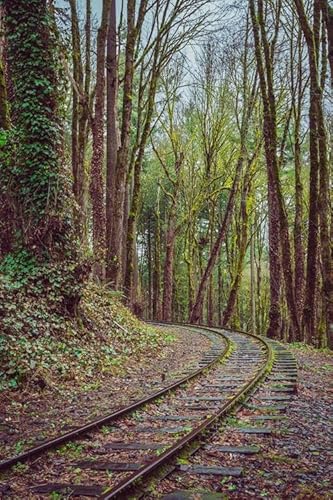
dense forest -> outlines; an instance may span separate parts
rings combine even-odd
[[[228,326],[289,341],[304,341],[317,347],[333,346],[332,162],[333,8],[328,0],[240,0],[232,3],[204,0],[105,0],[101,1],[1,0],[0,7],[0,293],[1,357],[13,352],[26,338],[60,337],[63,317],[79,330],[87,327],[82,310],[82,297],[90,290],[103,304],[103,295],[113,297],[143,319]]]

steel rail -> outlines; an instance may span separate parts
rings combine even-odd
[[[231,342],[222,332],[214,332],[223,338],[227,344],[221,354],[217,355],[216,358],[199,369],[194,371],[188,375],[149,395],[142,398],[127,406],[122,407],[107,415],[90,422],[78,428],[46,441],[45,442],[22,453],[4,460],[0,462],[0,471],[4,471],[19,463],[23,463],[30,459],[40,455],[47,451],[55,449],[61,445],[74,440],[93,430],[96,430],[101,427],[108,424],[120,417],[126,415],[148,403],[149,403],[175,389],[203,373],[207,369],[209,369],[217,363],[223,360],[230,350]],[[186,328],[193,328],[187,324]],[[205,328],[200,329],[205,331]]]
[[[215,415],[209,417],[200,425],[178,441],[151,462],[145,465],[133,473],[115,486],[107,489],[103,493],[99,498],[105,500],[120,498],[126,498],[137,482],[154,473],[157,469],[166,464],[188,445],[199,438],[202,434],[215,424],[219,419],[227,413],[249,393],[268,372],[273,362],[273,349],[265,339],[254,334],[237,330],[225,329],[234,332],[249,336],[258,340],[264,345],[267,353],[267,358],[264,365],[251,380],[244,385],[239,392],[228,401],[219,409]],[[191,325],[192,328],[198,328],[217,333],[223,333],[213,328]]]

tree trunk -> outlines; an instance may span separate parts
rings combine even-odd
[[[255,292],[256,288],[255,263],[255,243],[254,234],[251,235],[250,248],[250,286],[251,308],[251,330],[253,334],[257,334],[257,327],[256,306],[256,296]],[[253,233],[253,226],[252,231]]]
[[[112,247],[112,229],[114,210],[114,205],[116,196],[115,189],[116,170],[118,150],[119,145],[118,136],[117,109],[118,79],[117,46],[116,8],[116,7],[116,0],[111,0],[109,26],[107,42],[107,152],[106,175],[106,236],[107,258],[107,267],[112,259],[111,251]]]
[[[4,66],[1,56],[0,59],[0,129],[4,129],[5,130],[9,128],[9,113],[7,96],[7,92],[5,76]]]
[[[97,37],[97,56],[96,79],[95,104],[95,111],[92,125],[93,149],[91,168],[90,190],[92,206],[93,239],[94,263],[94,273],[97,278],[103,279],[105,270],[105,239],[106,221],[104,193],[103,163],[104,157],[104,121],[105,99],[105,51],[109,17],[110,0],[103,0],[102,18]]]
[[[328,4],[328,0],[322,0],[323,13],[326,24],[328,43],[328,59],[330,67],[331,79],[331,86],[333,89],[333,7]]]
[[[121,142],[117,157],[115,185],[115,198],[113,204],[113,217],[109,241],[107,269],[107,275],[116,290],[120,288],[122,283],[122,260],[123,240],[124,206],[127,174],[128,168],[128,159],[130,139],[130,131],[132,111],[132,102],[135,50],[137,31],[135,24],[135,0],[128,0],[127,5],[127,37],[125,55],[125,71],[123,87],[123,102],[122,113]]]
[[[79,160],[79,147],[78,143],[79,123],[79,118],[82,112],[82,105],[78,91],[82,94],[83,86],[83,75],[81,49],[80,33],[77,9],[77,4],[76,0],[70,0],[71,16],[72,51],[73,76],[77,89],[72,85],[72,128],[71,132],[72,142],[72,165],[74,184],[73,189],[75,197],[81,210],[80,201],[80,184],[81,176]]]
[[[160,225],[159,197],[159,189],[158,187],[157,202],[157,206],[155,216],[156,223],[155,230],[154,260],[153,283],[153,319],[159,320],[161,317],[160,291],[161,287],[161,248]]]
[[[162,319],[165,321],[171,321],[172,319],[173,286],[174,262],[174,250],[176,234],[175,224],[176,222],[176,216],[175,207],[171,207],[168,221],[168,225],[166,235],[166,253],[164,265],[163,282],[163,292],[162,315]]]
[[[81,104],[81,111],[78,126],[78,161],[77,192],[77,198],[80,209],[80,221],[82,233],[82,242],[86,247],[88,244],[89,221],[88,208],[88,199],[89,195],[88,184],[88,175],[86,171],[86,152],[90,126],[90,112],[91,74],[91,19],[92,15],[91,0],[86,0],[85,47],[85,60],[83,96],[84,100]]]
[[[90,64],[91,26],[91,7],[90,0],[87,0],[86,7],[86,24],[85,28],[86,40],[86,53],[85,76],[83,73],[80,32],[76,0],[70,0],[71,16],[72,50],[73,78],[74,82],[72,86],[72,157],[73,187],[74,195],[78,205],[78,212],[76,220],[77,231],[82,244],[87,245],[87,179],[84,166],[87,137],[87,132],[89,113],[89,103],[91,72]]]
[[[319,169],[318,155],[317,132],[317,122],[315,110],[315,106],[313,98],[310,103],[309,119],[310,125],[310,182],[309,205],[309,221],[307,253],[307,262],[306,283],[305,298],[303,316],[303,323],[304,337],[306,341],[311,344],[316,335],[316,330],[317,320],[316,316],[317,308],[317,292],[318,282],[317,278],[318,264],[318,241],[319,237],[318,200],[318,191]]]
[[[325,80],[325,71],[320,71],[320,41],[322,37],[322,51],[326,51],[324,40],[320,33],[321,21],[321,15],[323,6],[321,0],[313,0],[314,7],[313,28],[310,27],[303,4],[301,0],[294,0],[301,28],[307,44],[310,73],[310,107],[309,111],[310,133],[310,192],[309,225],[306,296],[304,311],[304,332],[307,342],[317,341],[316,312],[316,295],[318,251],[319,238],[318,227],[320,222],[320,235],[322,267],[324,304],[323,310],[325,315],[323,319],[329,343],[333,343],[333,275],[332,252],[329,234],[329,195],[329,179],[327,153],[327,142],[323,111],[322,97]],[[322,63],[327,55],[322,53]]]
[[[13,216],[13,212],[9,198],[5,190],[1,190],[0,193],[0,258],[11,250],[12,245],[13,231],[12,223],[11,223]],[[4,51],[0,50],[0,142],[4,140],[5,135],[1,133],[1,128],[3,132],[10,128],[10,122],[8,101],[7,92],[7,85],[5,72],[4,55]],[[0,9],[0,30],[2,27],[1,19],[2,17],[2,13]],[[0,48],[2,50],[2,42]]]
[[[207,293],[207,322],[208,326],[212,326],[213,324],[214,312],[213,293],[213,275],[211,275],[209,281],[209,283]]]
[[[302,321],[304,302],[304,286],[305,282],[304,265],[305,252],[303,242],[303,189],[301,177],[301,149],[299,133],[299,122],[295,124],[295,142],[294,151],[295,159],[294,157],[295,171],[295,208],[294,231],[294,242],[295,264],[295,297],[297,309],[301,325]]]
[[[151,218],[150,215],[148,219],[147,230],[147,252],[148,274],[148,317],[151,318],[152,316],[152,242],[151,233],[152,229],[151,224]]]
[[[255,45],[255,51],[264,111],[264,136],[268,183],[269,229],[270,259],[271,291],[270,324],[267,334],[272,337],[279,336],[281,327],[280,299],[281,295],[281,269],[284,277],[286,297],[295,338],[300,338],[300,325],[296,305],[294,291],[294,279],[291,261],[291,250],[289,238],[288,221],[280,184],[277,155],[277,140],[276,109],[273,80],[273,67],[274,43],[268,43],[264,20],[263,7],[263,0],[258,0],[258,14],[255,8],[254,0],[250,0],[250,8]],[[276,41],[278,30],[278,23],[277,21],[274,35]],[[281,253],[282,257],[280,262]]]
[[[0,192],[5,190],[11,198],[13,210],[13,216],[10,221],[15,239],[11,258],[14,262],[11,268],[20,270],[25,258],[31,264],[37,280],[39,272],[44,274],[44,282],[49,283],[51,290],[61,298],[57,304],[59,313],[75,314],[81,295],[81,285],[87,270],[82,264],[73,225],[71,189],[66,179],[68,173],[64,171],[64,164],[62,154],[62,103],[60,69],[60,50],[56,22],[46,0],[6,0],[4,4],[7,42],[7,60],[15,98],[11,103],[11,119],[19,140],[5,145],[6,151],[6,168],[0,168]],[[33,57],[27,47],[33,47]],[[21,291],[26,286],[22,282]],[[56,288],[51,287],[56,282]]]

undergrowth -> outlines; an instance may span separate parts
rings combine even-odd
[[[303,342],[294,342],[288,344],[288,347],[296,349],[300,351],[312,353],[318,353],[320,352],[333,355],[333,351],[327,347],[320,347],[320,348],[306,344]]]
[[[127,357],[139,355],[147,348],[156,350],[165,340],[160,332],[138,320],[121,302],[119,295],[100,285],[88,283],[84,289],[77,316],[75,319],[60,313],[58,309],[54,308],[48,294],[27,293],[27,289],[21,293],[13,294],[11,303],[6,299],[6,308],[0,311],[0,391],[33,385],[42,389],[47,386],[52,386],[68,381],[87,383],[119,370]]]

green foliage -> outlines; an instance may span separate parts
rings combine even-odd
[[[62,494],[55,491],[50,494],[50,499],[53,500],[61,500],[65,497]]]
[[[0,130],[0,149],[4,147],[6,145],[7,139],[7,134],[5,130],[1,129]]]
[[[27,0],[23,2],[16,0],[4,0],[7,43],[7,59],[10,70],[11,82],[15,96],[11,103],[11,128],[5,132],[0,129],[0,182],[1,212],[0,222],[1,238],[6,239],[4,253],[12,253],[7,265],[12,268],[21,264],[22,249],[32,253],[41,261],[77,257],[78,247],[73,225],[70,178],[64,171],[62,155],[62,117],[63,83],[59,36],[55,21],[54,14],[46,2],[35,0]],[[12,260],[16,258],[20,259],[16,265]]]
[[[64,295],[57,289],[64,284],[63,274],[70,275],[70,268],[54,266],[51,273],[50,267],[46,267],[43,272],[40,268],[32,269],[30,277],[22,274],[18,285],[16,260],[12,261],[7,258],[6,265],[14,276],[12,280],[0,274],[0,316],[2,327],[0,337],[0,391],[17,389],[27,384],[42,388],[50,386],[55,382],[77,381],[88,389],[97,388],[96,377],[101,384],[104,375],[121,370],[124,362],[129,356],[136,356],[147,348],[158,348],[164,340],[162,333],[142,323],[127,310],[116,296],[106,288],[91,284],[85,287],[77,319],[65,314]],[[33,264],[25,255],[21,262]]]
[[[12,112],[14,119],[14,128],[11,133],[13,137],[11,156],[11,160],[6,166],[6,175],[11,177],[17,187],[17,197],[26,204],[25,209],[39,222],[45,215],[45,211],[57,205],[59,166],[59,153],[61,141],[59,114],[59,70],[60,64],[57,35],[54,20],[46,7],[36,0],[14,1],[6,2],[6,20],[8,43],[8,60],[11,71],[11,76],[15,90],[15,98],[12,105]]]
[[[79,458],[82,453],[84,448],[83,445],[73,442],[71,442],[64,445],[58,450],[58,454],[63,455],[64,455],[69,458]]]
[[[20,1],[16,0],[5,1],[5,22],[7,41],[7,59],[15,98],[11,103],[11,126],[9,130],[0,130],[0,254],[2,258],[0,266],[0,308],[1,346],[0,357],[5,368],[7,384],[14,388],[38,364],[39,354],[34,351],[45,348],[41,336],[59,335],[64,330],[62,316],[76,316],[82,293],[82,284],[89,272],[89,263],[82,263],[77,238],[74,232],[70,178],[63,172],[61,123],[62,91],[60,48],[54,14],[46,2],[35,0]],[[53,363],[46,354],[46,365]],[[33,337],[39,340],[32,346]]]
[[[22,250],[16,253],[11,253],[6,255],[0,265],[0,272],[3,276],[3,280],[7,283],[9,289],[15,289],[19,288],[23,285],[27,284],[29,278],[34,272],[36,268],[36,261],[34,257],[25,250]]]

